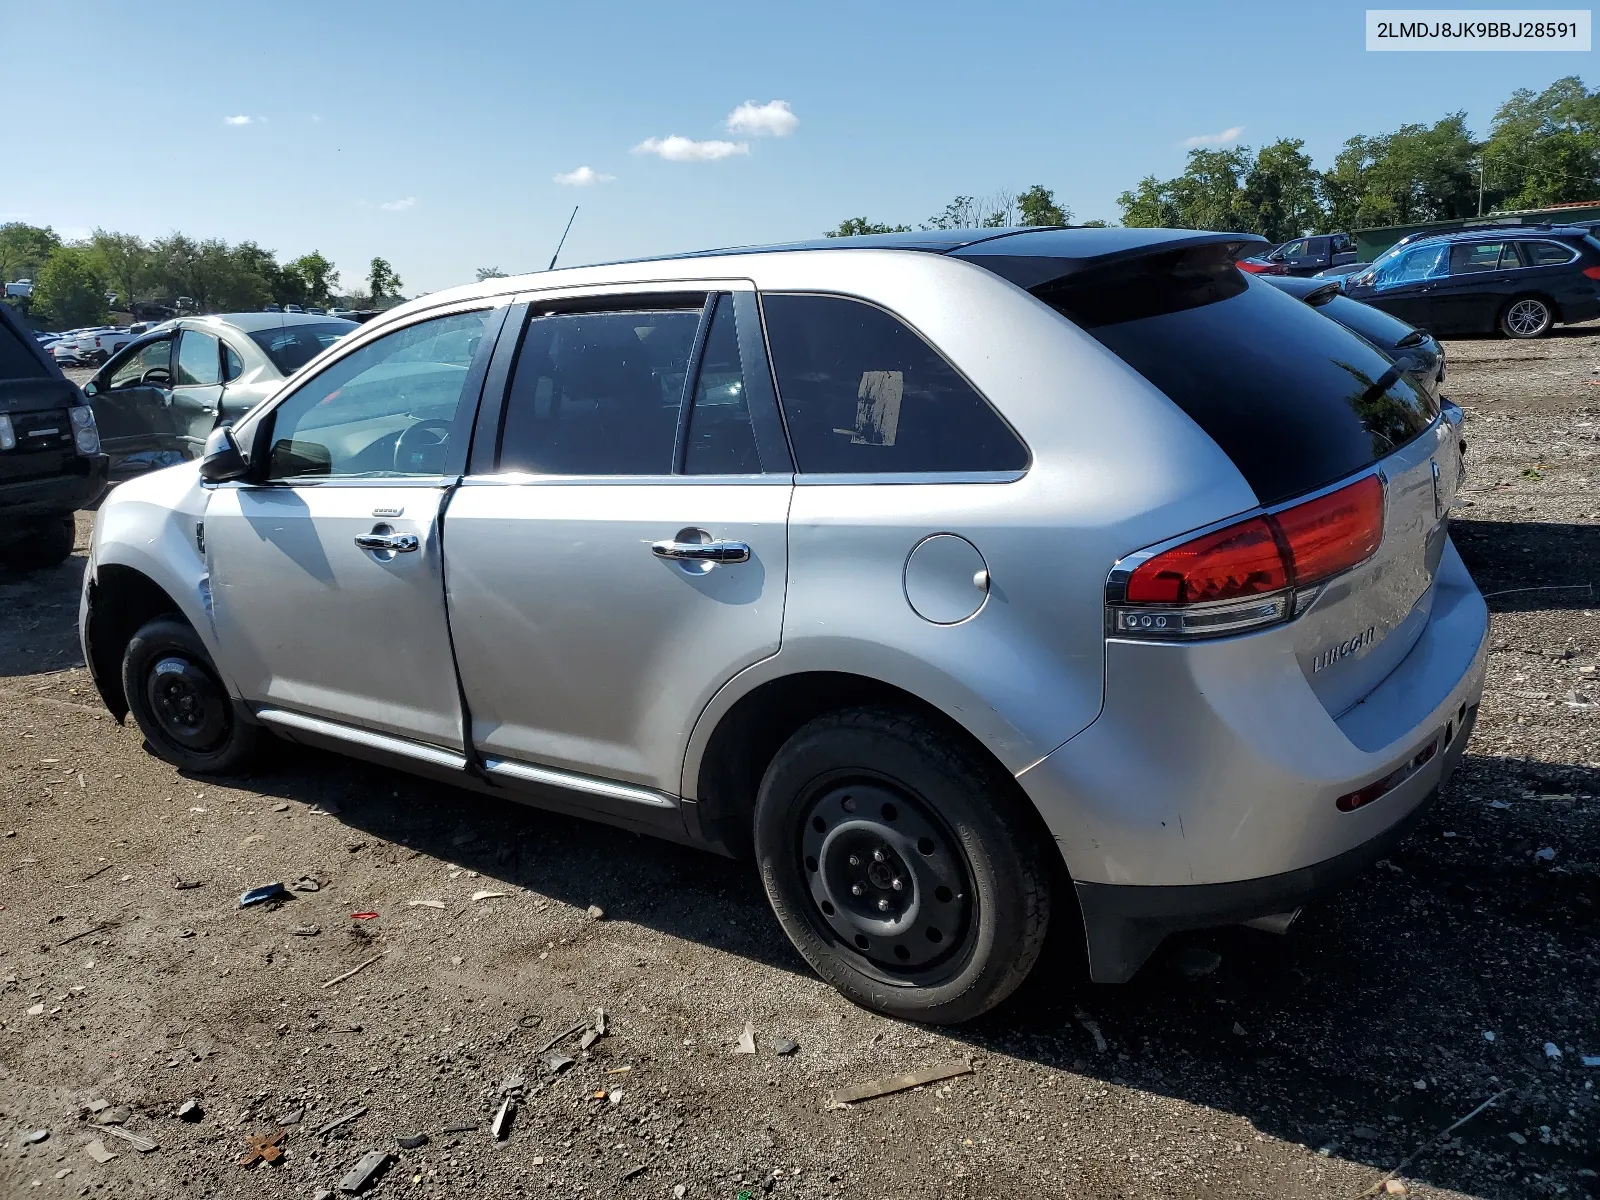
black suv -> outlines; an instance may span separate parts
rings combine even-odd
[[[108,459],[101,451],[95,417],[84,396],[18,321],[9,305],[0,304],[0,566],[19,570],[62,563],[73,551],[75,510],[96,503],[107,487]]]
[[[1426,236],[1399,244],[1379,256],[1367,270],[1345,277],[1345,294],[1437,334],[1499,332],[1522,340],[1546,335],[1555,323],[1576,323],[1600,317],[1600,241],[1580,227],[1500,227]]]

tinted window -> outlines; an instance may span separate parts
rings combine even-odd
[[[537,317],[530,322],[519,353],[506,412],[499,457],[499,470],[562,475],[659,475],[671,473],[686,374],[700,315],[699,309],[558,314]]]
[[[357,323],[340,320],[331,320],[326,322],[290,325],[250,332],[249,336],[264,352],[281,374],[287,376],[339,339],[358,328]]]
[[[144,382],[145,373],[153,369],[167,373],[165,378],[157,377],[150,382],[171,385],[171,374],[172,340],[164,338],[144,345],[122,360],[110,377],[108,388],[113,389],[129,386],[137,386]]]
[[[1021,471],[1028,462],[1027,450],[988,403],[924,340],[893,316],[866,303],[837,297],[802,295],[766,295],[763,306],[781,403],[799,471],[812,473]]]
[[[1503,243],[1463,243],[1452,246],[1450,254],[1450,272],[1456,275],[1493,271],[1499,269]],[[1514,259],[1509,265],[1515,265]]]
[[[1284,244],[1281,248],[1281,254],[1286,258],[1296,258],[1306,256],[1309,252],[1309,242],[1305,239],[1300,239]]]
[[[731,296],[719,296],[701,363],[688,425],[684,470],[690,474],[759,474],[761,466],[746,396]]]
[[[233,347],[224,342],[223,346],[224,362],[224,371],[223,375],[224,381],[231,381],[237,378],[243,373],[244,367],[241,357]]]
[[[382,336],[322,369],[273,411],[268,478],[275,480],[315,479],[321,477],[385,477],[440,474],[446,468],[464,383],[491,312],[480,311],[426,320]]]
[[[219,340],[212,335],[191,330],[184,330],[179,336],[176,385],[207,385],[220,383]]]
[[[1166,394],[1226,451],[1264,505],[1274,503],[1316,488],[1365,467],[1421,433],[1431,422],[1427,399],[1403,376],[1395,377],[1390,359],[1319,311],[1261,281],[1249,279],[1230,264],[1223,247],[1160,254],[1096,271],[1087,271],[1035,288],[1033,293],[1077,323]]]
[[[1558,243],[1545,241],[1529,241],[1520,244],[1530,266],[1562,265],[1570,261],[1574,256],[1574,251],[1569,247]]]

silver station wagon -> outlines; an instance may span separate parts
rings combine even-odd
[[[1446,532],[1461,468],[1460,411],[1427,395],[1373,345],[1232,265],[1247,237],[1186,231],[1050,229],[936,232],[720,252],[489,280],[405,304],[337,342],[188,462],[124,483],[99,510],[81,609],[83,648],[107,705],[135,718],[155,753],[189,771],[238,769],[269,731],[471,788],[755,860],[780,923],[817,972],[859,1004],[922,1021],[960,1022],[997,1005],[1028,976],[1052,924],[1083,933],[1093,979],[1126,981],[1171,931],[1237,922],[1277,922],[1373,862],[1410,828],[1465,750],[1483,683],[1487,611]]]

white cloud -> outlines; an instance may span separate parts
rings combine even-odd
[[[748,143],[717,140],[699,141],[674,135],[663,138],[649,138],[635,147],[633,153],[654,154],[666,160],[684,162],[720,160],[732,156],[749,154]]]
[[[552,178],[558,184],[569,186],[585,186],[612,181],[616,176],[599,172],[584,164],[572,171],[559,173]]]
[[[1184,139],[1183,146],[1190,148],[1213,145],[1227,145],[1237,142],[1244,131],[1244,126],[1234,126],[1213,134],[1198,135]]]
[[[252,124],[254,119],[248,115],[241,114],[226,116],[223,119],[225,124],[231,126],[246,126]]]
[[[402,212],[415,207],[417,200],[412,195],[401,199],[382,203],[378,206],[381,210],[391,212]]]
[[[798,127],[799,119],[792,111],[787,101],[774,100],[760,106],[749,100],[739,106],[726,118],[725,127],[730,133],[754,136],[768,136],[781,137],[788,136]]]

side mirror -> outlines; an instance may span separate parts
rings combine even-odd
[[[199,468],[200,478],[206,482],[215,483],[241,478],[247,472],[247,465],[231,428],[224,426],[212,429],[206,440]]]
[[[1284,253],[1280,250],[1276,250],[1267,255],[1267,261],[1274,262],[1282,262],[1286,259]]]
[[[85,396],[92,397],[97,394],[99,389],[96,383],[92,379],[83,385],[82,390]]]

